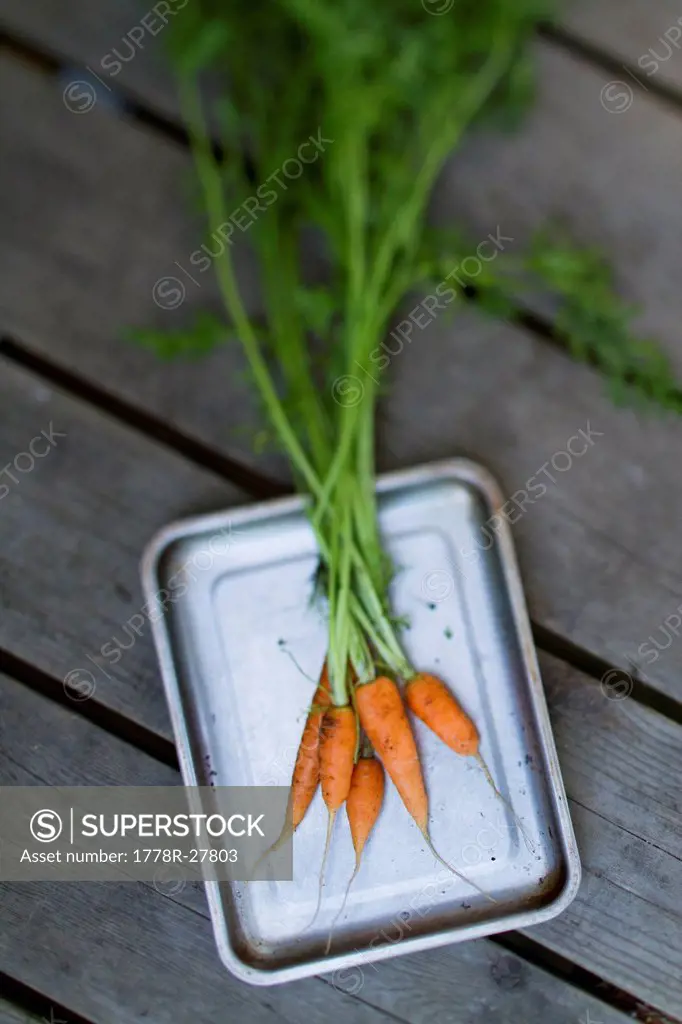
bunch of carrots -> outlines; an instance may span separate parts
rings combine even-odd
[[[325,661],[306,720],[294,765],[287,820],[280,836],[271,851],[290,838],[303,820],[319,787],[328,812],[327,836],[320,874],[320,897],[329,844],[336,816],[345,803],[356,862],[337,919],[342,912],[351,886],[359,870],[363,852],[380,813],[385,789],[385,770],[395,786],[406,808],[436,859],[474,888],[479,888],[444,860],[433,846],[429,833],[428,798],[418,751],[406,707],[421,720],[457,755],[476,758],[497,795],[504,800],[492,779],[480,752],[478,729],[442,680],[428,673],[413,673],[405,680],[404,698],[396,681],[388,675],[381,675],[361,684],[352,680],[348,704],[334,703]]]

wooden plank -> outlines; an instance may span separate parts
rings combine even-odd
[[[672,219],[659,214],[674,202],[682,134],[677,116],[640,96],[624,117],[606,115],[621,101],[601,97],[610,77],[548,43],[538,46],[540,61],[539,99],[528,127],[505,143],[497,138],[471,150],[471,162],[457,158],[458,173],[448,174],[446,216],[458,211],[486,234],[499,209],[506,229],[521,239],[532,225],[552,215],[566,222],[578,237],[594,241],[612,255],[626,293],[646,306],[641,328],[652,331],[678,350],[676,329],[681,302],[672,270],[677,258],[676,237]],[[568,5],[563,19],[568,29],[639,66],[644,86],[648,75],[682,84],[682,40],[679,7],[673,0],[603,0],[599,5],[583,0]],[[99,62],[146,11],[137,1],[80,5],[68,25],[48,0],[30,6],[11,0],[4,15],[11,29],[96,67],[107,78]],[[167,112],[177,111],[172,87],[162,69],[162,37],[149,34],[134,58],[124,65],[116,80]],[[172,247],[167,252],[187,254],[193,249]],[[617,175],[619,185],[615,196],[611,184]],[[513,196],[509,196],[509,181],[514,181]],[[623,71],[626,88],[633,83]],[[676,364],[682,368],[682,351]],[[590,152],[589,166],[583,159]]]
[[[178,111],[172,74],[168,70],[164,53],[163,18],[153,15],[154,3],[149,5],[138,0],[117,0],[113,2],[73,0],[67,20],[51,0],[36,0],[29,11],[13,0],[3,5],[2,19],[5,29],[23,41],[49,53],[68,65],[65,69],[63,86],[70,82],[83,80],[95,86],[97,98],[101,103],[110,100],[109,89],[118,90],[142,101],[165,116],[176,117]],[[170,0],[166,23],[170,23],[173,13],[186,5],[186,0]],[[140,20],[148,14],[146,23]]]
[[[159,400],[149,358],[117,342],[122,326],[153,320],[172,325],[197,307],[218,301],[209,278],[193,271],[195,285],[173,264],[176,260],[187,270],[189,256],[204,235],[199,223],[185,217],[181,184],[190,175],[188,159],[174,145],[121,124],[101,109],[84,118],[71,115],[50,83],[7,60],[2,66],[5,121],[13,142],[2,179],[13,258],[4,269],[10,327],[45,350],[54,315],[68,313],[70,355],[85,348],[83,371],[110,371],[115,351],[115,378],[128,377],[136,394],[156,408]],[[549,44],[537,48],[543,89],[523,131],[506,136],[484,134],[459,153],[446,170],[433,201],[435,220],[461,219],[479,239],[498,226],[518,247],[534,228],[549,219],[560,219],[579,238],[597,245],[611,256],[626,295],[644,306],[640,328],[662,339],[682,366],[677,329],[682,307],[674,273],[678,252],[673,220],[664,213],[676,200],[676,169],[682,157],[682,125],[674,113],[649,100],[635,105],[626,118],[609,116],[599,103],[602,75]],[[182,399],[184,379],[177,366],[168,369],[168,401],[179,405],[176,415],[181,422],[186,411],[201,427],[215,408],[210,395],[207,409],[193,409],[191,397]],[[175,273],[188,291],[181,309],[160,311],[150,299],[154,282]],[[234,425],[250,426],[251,420],[238,388],[230,395]],[[212,369],[239,377],[239,366],[217,360]],[[41,288],[42,304],[26,303],[34,287]],[[29,223],[40,233],[41,253],[34,253],[37,233],[26,230]],[[98,325],[102,307],[110,310],[110,317]],[[83,280],[73,269],[87,275],[89,288],[84,295]],[[9,101],[19,91],[22,105]],[[94,217],[99,231],[90,230]]]
[[[677,794],[666,780],[677,777],[682,766],[679,725],[627,699],[614,699],[618,693],[589,682],[553,657],[544,656],[542,666],[556,740],[583,862],[584,878],[579,897],[561,918],[532,930],[528,934],[625,989],[677,1017],[682,1007],[682,986],[669,986],[670,956],[667,941],[660,948],[655,935],[676,932],[682,867],[679,857],[682,812]],[[628,982],[626,965],[645,982]],[[627,918],[621,910],[624,892],[630,905]],[[659,985],[667,992],[663,1002],[655,993]]]
[[[630,1018],[594,998],[567,985],[557,986],[557,979],[490,942],[476,941],[409,956],[348,972],[338,984],[357,986],[360,997],[397,1017],[425,1024],[435,1020],[449,1024],[491,1024],[516,1024],[520,1022],[550,1021],[565,1024],[625,1024]]]
[[[682,578],[674,510],[682,501],[682,486],[674,459],[682,437],[680,422],[615,409],[597,376],[524,332],[499,324],[482,324],[469,314],[450,328],[442,319],[420,332],[391,361],[392,392],[384,408],[382,463],[384,468],[466,452],[491,465],[511,495],[524,487],[588,420],[603,436],[569,471],[539,478],[548,492],[526,508],[516,529],[533,613],[538,621],[627,670],[632,660],[652,684],[678,697],[682,688],[673,655],[653,649],[649,636],[668,644],[661,627],[682,602]],[[105,114],[97,122],[65,114],[43,78],[6,62],[4,96],[11,97],[6,118],[12,140],[0,176],[0,203],[6,203],[7,258],[0,265],[5,327],[38,351],[180,427],[184,432],[225,452],[276,472],[278,461],[255,458],[239,430],[249,416],[241,391],[234,392],[234,352],[223,350],[205,361],[167,365],[117,341],[124,322],[142,322],[156,268],[168,265],[168,242],[189,229],[169,183],[182,176],[183,158],[173,147]],[[472,177],[490,201],[509,192],[501,181],[495,190],[480,169]],[[648,313],[676,322],[665,296]],[[655,122],[652,137],[664,138],[677,122]],[[439,203],[445,202],[455,168],[451,168],[441,186]],[[672,284],[676,259],[671,257],[662,272]],[[472,218],[487,216],[471,195]],[[514,181],[519,165],[507,157],[506,168]],[[93,224],[107,229],[92,246]],[[651,502],[651,493],[666,494],[666,503]],[[563,82],[575,92],[578,78]],[[660,179],[652,193],[665,194]]]
[[[30,1012],[10,1003],[0,996],[0,1024],[43,1024],[43,1020]],[[54,1024],[58,1024],[58,1018],[55,1018]]]
[[[682,87],[682,58],[680,30],[682,13],[676,0],[600,0],[599,4],[586,0],[573,0],[566,7],[560,23],[576,37],[598,47],[631,65],[645,88],[650,81],[672,85],[677,88]],[[624,82],[634,84],[627,72],[622,77]]]
[[[97,698],[158,732],[171,733],[147,621],[139,635],[123,626],[144,607],[138,564],[142,550],[155,531],[170,520],[190,513],[229,506],[244,499],[240,491],[88,406],[46,387],[39,379],[3,361],[0,376],[0,405],[3,411],[0,438],[0,466],[7,467],[16,481],[4,474],[0,505],[0,527],[3,539],[0,556],[4,608],[0,628],[0,646],[61,680],[69,673],[81,669],[81,684],[94,685]],[[101,645],[116,636],[122,641],[124,655],[115,666],[100,655]],[[42,433],[54,435],[51,448]],[[31,449],[43,457],[32,459]]]
[[[608,256],[623,296],[642,309],[636,324],[644,335],[659,339],[671,355],[682,380],[682,352],[677,325],[682,314],[682,301],[673,270],[679,256],[679,243],[669,211],[672,207],[682,154],[682,121],[677,112],[653,98],[642,96],[623,115],[608,112],[599,101],[607,76],[553,45],[544,43],[536,48],[541,85],[536,102],[518,133],[480,132],[451,159],[432,198],[432,217],[438,223],[453,221],[469,226],[476,239],[484,239],[499,226],[503,235],[513,238],[506,251],[522,248],[533,231],[546,223],[561,223],[581,243],[590,244]]]
[[[227,1006],[247,1021],[265,1019],[264,1005],[281,1019],[299,1020],[293,1009],[304,999],[312,1024],[342,1010],[350,1021],[403,1020],[418,1023],[433,1019],[460,1020],[462,1011],[473,1024],[493,1019],[512,1024],[514,1012],[526,1011],[523,1019],[544,1019],[540,1011],[555,1003],[557,1024],[572,1024],[589,1010],[594,1021],[623,1024],[626,1018],[487,941],[452,947],[328,977],[325,984],[312,980],[262,992],[233,980],[218,968],[202,897],[194,886],[169,899],[143,883],[136,885],[5,885],[0,968],[98,1024],[131,1020],[143,1007],[151,1024],[196,1019],[200,1009],[204,1020]],[[559,950],[573,942],[572,931],[578,927],[584,946],[573,957],[642,998],[654,989],[646,970],[629,961],[634,943],[623,942],[611,959],[599,955],[598,946],[608,941],[596,912],[584,923],[588,907],[602,892],[614,893],[607,924],[628,935],[642,916],[640,889],[650,894],[666,874],[671,895],[680,872],[677,856],[661,848],[656,859],[638,863],[637,853],[658,837],[647,822],[634,823],[636,811],[615,800],[616,814],[628,824],[622,826],[609,820],[613,786],[630,787],[633,805],[641,798],[635,761],[615,738],[621,728],[645,731],[653,750],[671,746],[679,762],[681,729],[643,708],[606,701],[592,683],[550,658],[543,665],[550,687],[558,735],[574,729],[574,717],[606,758],[614,758],[614,785],[587,789],[582,779],[586,763],[578,748],[565,768],[586,869],[586,889],[578,898],[566,936],[559,918],[548,941]],[[5,678],[0,681],[0,778],[4,784],[173,784],[178,774],[70,712]],[[659,910],[643,923],[638,939],[666,948],[655,973],[657,1006],[678,1006],[682,926],[679,907]],[[651,794],[652,814],[675,794],[675,762]],[[619,853],[626,842],[633,853],[621,863]],[[546,941],[542,927],[531,934],[541,942]]]
[[[89,67],[111,87],[123,89],[168,116],[177,116],[177,106],[172,80],[166,68],[163,53],[163,31],[161,18],[149,16],[146,30],[138,44],[126,42],[127,34],[141,24],[141,19],[151,8],[137,0],[71,0],[69,20],[64,19],[51,0],[35,0],[29,5],[17,0],[4,0],[3,21],[8,30],[39,49],[45,49],[74,64],[74,79],[78,68]],[[572,0],[559,4],[559,23],[576,36],[614,56],[634,64],[653,47],[662,58],[657,74],[678,86],[682,83],[682,55],[675,45],[665,46],[665,32],[679,24],[680,10],[676,0],[602,0],[597,4],[589,0]],[[171,0],[170,9],[183,9],[183,0]],[[133,30],[133,40],[141,34]],[[107,95],[102,86],[101,97]],[[642,78],[646,84],[646,69]]]

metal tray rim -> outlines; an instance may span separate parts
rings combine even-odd
[[[504,930],[525,928],[552,919],[564,911],[576,896],[581,880],[581,865],[544,693],[523,588],[509,524],[503,515],[496,532],[503,572],[530,689],[532,705],[550,768],[546,780],[557,814],[566,875],[564,887],[551,902],[540,908],[520,912],[505,919]],[[273,969],[258,968],[242,960],[230,944],[221,908],[217,883],[206,881],[205,888],[214,936],[221,961],[230,972],[242,981],[261,986],[284,983],[320,973],[328,973],[427,949],[495,934],[498,922],[492,921],[404,939],[398,943],[372,949],[371,955],[346,953],[328,957],[323,962],[311,961]],[[488,469],[473,460],[457,457],[380,475],[376,481],[379,493],[438,479],[464,481],[478,490],[495,512],[506,501],[499,485]],[[190,741],[181,707],[180,691],[165,621],[163,617],[152,620],[152,630],[184,784],[195,787],[198,783],[190,751]],[[143,588],[148,604],[156,603],[158,596],[157,566],[162,555],[173,542],[224,524],[227,512],[223,511],[175,520],[156,532],[143,551],[140,568]],[[306,499],[293,495],[228,509],[230,525],[257,521],[302,510]]]

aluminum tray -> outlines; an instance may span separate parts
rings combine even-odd
[[[334,970],[340,986],[355,988],[362,966],[372,961],[538,923],[558,915],[575,896],[580,878],[580,864],[557,759],[509,528],[503,517],[492,518],[504,499],[486,470],[467,460],[453,460],[383,477],[379,482],[381,527],[397,568],[394,586],[394,608],[410,620],[403,641],[414,665],[443,676],[480,727],[483,753],[501,789],[522,822],[522,829],[490,788],[475,761],[455,756],[418,721],[415,726],[430,798],[432,838],[439,851],[496,901],[491,902],[437,864],[389,783],[382,813],[334,936],[331,955],[324,956],[326,937],[354,863],[346,821],[338,820],[328,864],[322,908],[312,928],[326,816],[319,792],[294,841],[294,882],[207,883],[207,895],[219,953],[226,967],[246,982],[270,984]],[[153,627],[185,785],[288,785],[307,706],[325,653],[325,620],[310,602],[316,559],[314,540],[299,499],[292,498],[185,521],[165,528],[150,544],[143,561],[143,584],[150,603],[165,592],[165,611]]]

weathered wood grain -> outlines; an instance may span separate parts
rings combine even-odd
[[[599,4],[591,0],[572,0],[565,8],[560,23],[578,38],[602,49],[609,54],[626,61],[632,66],[646,89],[650,79],[656,82],[661,81],[679,88],[682,84],[682,50],[676,29],[680,29],[682,13],[676,0],[600,0]],[[635,85],[632,79],[625,70],[621,78],[624,82]]]
[[[632,659],[653,684],[677,696],[681,691],[674,644],[654,662],[637,651],[682,602],[682,580],[675,509],[682,503],[682,484],[675,466],[682,434],[680,422],[615,409],[598,377],[524,332],[499,324],[483,324],[470,314],[447,327],[443,318],[420,332],[393,357],[390,369],[392,391],[384,407],[382,463],[384,468],[466,452],[481,458],[500,476],[509,495],[521,489],[587,421],[604,436],[567,472],[539,478],[548,488],[544,498],[528,505],[516,529],[533,612],[537,620],[626,669]],[[185,158],[172,146],[108,115],[67,116],[43,78],[8,61],[3,68],[12,142],[0,176],[0,201],[6,203],[7,258],[0,269],[5,327],[29,346],[164,419],[218,449],[273,470],[276,460],[256,460],[240,429],[249,418],[249,404],[234,387],[235,352],[225,350],[202,362],[168,366],[117,341],[124,322],[143,321],[153,277],[172,263],[170,242],[189,230],[170,182],[181,176]],[[507,184],[489,182],[496,161],[483,157],[484,140],[478,140],[481,167],[465,154],[478,190],[490,200],[511,194]],[[658,270],[669,285],[649,313],[672,330],[678,319],[666,293],[676,289],[671,243],[664,243],[669,260]],[[668,131],[677,131],[677,120],[662,112],[648,139],[661,142],[650,168],[670,165]],[[470,216],[494,231],[498,210],[483,210],[472,194]],[[506,166],[518,192],[524,175],[507,154]],[[450,168],[439,190],[441,208],[445,202],[456,168]],[[614,211],[620,199],[603,170],[604,204],[611,193]],[[666,191],[662,177],[650,191],[662,204]],[[545,206],[552,190],[532,187]],[[573,138],[579,153],[586,152],[586,141]],[[536,126],[534,139],[540,148],[543,134]],[[638,203],[630,184],[629,203]],[[582,108],[592,84],[580,96]]]
[[[675,208],[677,180],[676,173],[682,154],[682,125],[678,116],[650,97],[637,93],[630,108],[619,115],[620,101],[601,96],[610,75],[543,41],[537,46],[540,76],[537,103],[522,131],[502,139],[497,132],[466,147],[449,166],[434,199],[434,217],[448,221],[457,215],[481,238],[498,224],[520,244],[532,228],[550,218],[563,222],[579,239],[595,243],[611,256],[625,295],[643,306],[641,329],[661,338],[675,356],[677,368],[682,372],[682,352],[676,327],[682,308],[674,270],[679,257],[674,218],[664,212]],[[603,40],[623,35],[645,54],[647,34],[653,46],[669,25],[677,25],[672,0],[652,4],[607,2],[568,8],[570,19],[588,18],[587,37],[598,24]],[[118,40],[118,25],[135,25],[140,15],[130,0],[110,18],[107,5],[97,4],[78,19],[73,51],[91,54],[93,46],[107,50],[105,39]],[[196,225],[182,240],[174,238],[156,263],[157,274],[147,287],[164,274],[173,274],[174,259],[184,264],[202,234]],[[49,6],[38,15],[18,4],[17,18],[35,22],[35,33],[64,40],[72,32]],[[129,63],[120,76],[154,73],[163,37],[157,36]],[[69,133],[87,137],[97,112],[80,117],[67,113],[56,89],[54,100],[63,121],[71,120]],[[148,232],[144,220],[153,217],[154,204],[142,221],[133,210],[128,215],[151,246],[162,245],[169,226]],[[206,281],[198,274],[199,287],[179,273],[190,294],[185,312],[193,301],[207,302]],[[672,55],[662,68],[678,68],[682,77],[682,34],[677,49],[669,43]],[[140,207],[144,192],[158,181],[154,168],[150,168],[146,186],[136,178]],[[23,105],[15,104],[15,120],[22,121],[25,133],[35,132],[34,118],[21,119]],[[114,162],[126,160],[125,146],[107,147]],[[101,158],[103,150],[90,135],[91,151]],[[127,255],[129,283],[135,275]],[[139,164],[132,152],[129,173]],[[52,135],[62,134],[52,117]],[[13,88],[5,88],[6,97],[14,96]],[[158,89],[152,89],[152,100],[158,99]]]
[[[359,985],[359,996],[399,1018],[426,1024],[431,1020],[442,1024],[512,1024],[556,1021],[560,1024],[624,1024],[629,1018],[588,995],[568,986],[557,989],[555,979],[490,942],[477,941],[423,953],[364,967],[361,974],[351,970],[339,984]]]
[[[207,1021],[219,1007],[240,1013],[246,1021],[266,1019],[265,1006],[280,1019],[298,1021],[292,1009],[304,999],[313,1024],[329,1013],[342,1012],[353,1022],[379,1020],[372,1006],[395,1018],[420,1024],[435,1017],[458,1024],[464,1012],[473,1024],[493,1019],[510,1024],[524,1007],[527,1019],[543,1019],[540,1011],[555,1003],[557,1024],[574,1024],[588,1009],[594,1021],[621,1022],[624,1018],[487,941],[452,947],[329,977],[324,985],[314,979],[262,992],[236,982],[218,968],[202,896],[194,886],[169,899],[141,882],[134,885],[5,885],[0,968],[98,1024],[136,1019],[145,1009],[152,1024],[189,1019],[200,1010]],[[656,856],[640,859],[659,837],[649,821],[634,822],[635,811],[621,807],[610,786],[585,788],[579,751],[564,766],[586,872],[584,888],[568,915],[529,934],[560,951],[570,948],[575,960],[667,1010],[680,1005],[679,980],[682,919],[673,895],[680,878],[678,858],[656,845]],[[5,678],[0,681],[0,778],[4,784],[173,784],[177,773],[71,713]],[[651,748],[677,745],[676,761],[680,761],[680,729],[643,708],[606,700],[593,683],[551,658],[542,659],[559,740],[574,734],[576,720],[613,765],[613,775],[636,806],[643,800],[634,759],[610,738],[639,729],[648,736]],[[647,789],[652,815],[676,798],[673,760],[670,773],[660,775],[658,787]],[[629,959],[637,945],[661,952],[654,970],[647,957],[641,969]],[[604,925],[625,937],[616,942],[601,931]],[[668,896],[653,897],[657,884],[668,885]],[[632,852],[620,860],[625,846]]]
[[[633,971],[644,983],[636,994],[664,1009],[655,992],[665,988],[667,1012],[679,1017],[682,1004],[682,986],[668,981],[672,955],[666,939],[660,947],[657,936],[675,934],[681,908],[682,863],[679,854],[682,831],[682,803],[675,780],[682,768],[681,727],[625,698],[617,699],[622,691],[585,682],[579,674],[556,659],[544,655],[541,663],[555,735],[585,873],[580,895],[563,916],[528,933],[604,977],[610,977],[627,990],[634,992],[625,975]],[[621,901],[626,892],[631,924],[623,913]],[[615,963],[623,965],[612,973]]]
[[[138,565],[142,550],[155,531],[170,520],[192,512],[223,508],[245,499],[240,491],[90,407],[45,386],[39,379],[2,361],[0,372],[0,466],[8,467],[16,483],[6,473],[2,478],[0,508],[2,603],[0,646],[61,680],[75,670],[81,670],[81,685],[95,686],[96,698],[154,730],[169,735],[169,725],[147,621],[139,634],[124,625],[143,608]],[[126,649],[115,667],[100,655],[101,645],[117,636]],[[41,433],[54,434],[52,447]],[[31,462],[31,450],[44,454]]]
[[[625,688],[591,681],[557,658],[543,654],[541,660],[544,684],[563,773],[569,782],[568,791],[574,802],[599,814],[627,835],[645,840],[652,848],[679,859],[682,836],[682,798],[674,781],[682,772],[681,729],[679,725],[629,699]],[[657,893],[663,905],[667,900],[672,910],[681,909],[674,889],[665,884]],[[613,850],[608,869],[610,877],[617,878],[619,859]]]

